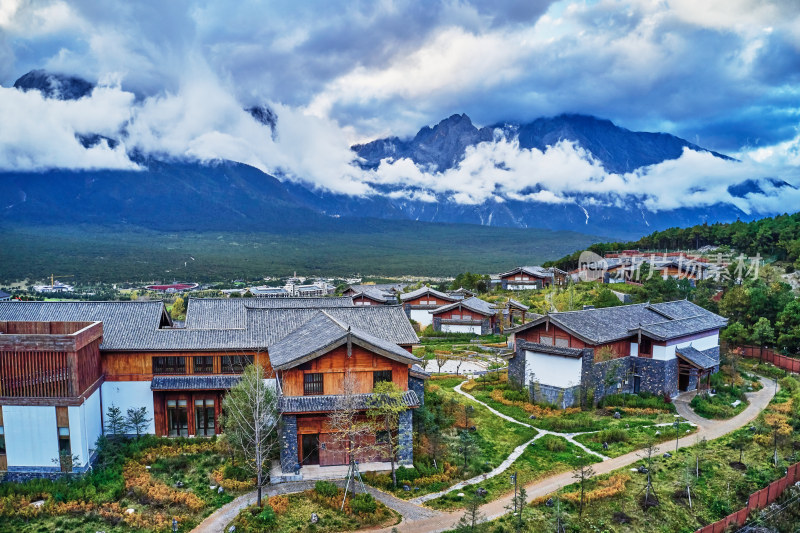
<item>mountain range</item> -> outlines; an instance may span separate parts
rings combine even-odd
[[[589,195],[572,195],[569,202],[551,203],[506,198],[475,204],[456,203],[450,193],[433,193],[405,186],[370,183],[378,195],[353,196],[322,190],[309,183],[279,179],[250,166],[230,161],[207,162],[164,160],[145,154],[129,154],[145,171],[51,169],[44,172],[0,172],[0,222],[51,224],[129,224],[155,230],[242,231],[340,231],[352,220],[355,225],[362,218],[567,230],[614,238],[630,238],[668,227],[754,218],[731,204],[721,203],[705,207],[651,211],[633,196],[622,202],[601,202]],[[431,127],[425,126],[412,138],[390,137],[351,147],[363,170],[375,170],[382,162],[406,158],[434,173],[456,168],[470,148],[499,137],[518,140],[519,149],[546,149],[561,141],[570,141],[592,156],[607,172],[621,174],[680,157],[685,148],[708,152],[717,158],[731,159],[669,134],[630,131],[604,119],[578,114],[566,114],[525,123],[506,123],[477,128],[466,114],[454,114]],[[77,99],[91,93],[92,84],[79,78],[32,70],[13,85],[20,90],[39,90],[46,98]],[[756,177],[731,187],[729,193],[738,197],[767,188],[793,187],[782,180]],[[274,135],[280,118],[269,106],[256,106],[245,109]],[[78,140],[87,147],[104,140],[112,146],[125,139],[85,134]],[[434,195],[436,202],[415,199],[414,191]]]

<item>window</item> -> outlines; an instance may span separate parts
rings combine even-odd
[[[323,374],[319,373],[305,373],[304,376],[304,395],[323,395]]]
[[[373,371],[373,387],[381,382],[392,382],[392,370],[383,370],[381,371]]]
[[[639,349],[639,353],[646,355],[651,355],[652,351],[652,343],[651,339],[646,338],[642,338]]]
[[[4,427],[0,425],[0,455],[6,455],[6,450],[4,432]]]
[[[552,346],[554,342],[552,337],[545,336],[540,334],[539,343],[545,345]]]
[[[451,317],[451,319],[455,320],[459,320],[461,319],[461,315],[459,314],[452,314]]]
[[[569,340],[568,338],[560,337],[556,337],[555,340],[555,346],[560,347],[569,347]]]
[[[204,374],[213,373],[213,356],[194,356],[193,359],[193,370],[195,374]]]
[[[167,400],[167,411],[168,433],[169,436],[188,436],[188,405],[187,407],[188,402],[185,400]]]
[[[470,314],[463,314],[462,317],[463,320],[470,320],[472,319],[472,315]]]
[[[222,356],[222,373],[242,373],[247,365],[253,364],[253,355],[238,355],[234,356]]]
[[[59,453],[62,455],[71,455],[70,432],[68,427],[58,427]]]
[[[185,357],[169,356],[161,356],[157,357],[153,357],[152,361],[154,374],[185,374],[186,370]]]
[[[195,401],[195,432],[197,436],[213,436],[215,433],[215,399],[199,399]]]

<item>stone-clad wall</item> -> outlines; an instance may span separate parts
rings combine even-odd
[[[587,395],[591,390],[595,403],[610,394],[623,393],[633,393],[633,378],[627,374],[632,374],[634,357],[624,357],[606,361],[600,362],[593,365],[592,371],[585,382],[587,389]],[[617,389],[617,384],[622,384],[622,389]],[[630,378],[627,384],[625,382],[626,378]]]
[[[433,330],[436,331],[441,331],[441,325],[442,319],[439,317],[433,317],[432,322]]]
[[[280,457],[282,472],[287,473],[293,472],[298,460],[297,425],[297,419],[295,415],[283,415],[282,418],[280,432]]]
[[[412,425],[412,410],[408,409],[401,413],[399,418],[398,439],[399,450],[398,451],[398,462],[402,464],[413,464],[413,458]]]
[[[546,403],[554,405],[559,408],[571,407],[580,405],[581,399],[581,391],[582,389],[580,385],[571,387],[563,388],[540,384],[530,384],[529,389],[529,397],[537,403]]]
[[[528,386],[525,382],[525,352],[519,346],[519,342],[517,345],[514,356],[509,359],[508,376],[509,383],[518,388],[522,388]]]
[[[424,388],[425,382],[423,379],[411,376],[409,376],[408,386],[410,390],[413,390],[416,394],[420,401],[420,405],[424,405]]]
[[[635,365],[636,373],[641,376],[640,381],[640,391],[644,391],[656,394],[666,394],[673,396],[677,394],[678,376],[678,368],[677,359],[665,361],[645,358],[635,358]]]

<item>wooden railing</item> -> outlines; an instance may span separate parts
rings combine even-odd
[[[772,503],[789,487],[796,482],[800,480],[800,463],[795,463],[789,467],[786,475],[782,478],[772,483],[766,487],[750,495],[746,506],[738,511],[712,524],[706,526],[697,530],[696,533],[723,533],[731,526],[744,526],[750,513],[764,508]]]
[[[782,369],[795,373],[800,373],[800,359],[792,358],[776,353],[773,349],[754,346],[739,346],[742,352],[742,356],[752,358],[757,358],[761,361],[770,363]]]

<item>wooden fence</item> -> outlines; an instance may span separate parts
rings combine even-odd
[[[800,359],[791,358],[774,352],[772,349],[753,346],[741,346],[742,354],[744,357],[757,358],[764,362],[770,363],[782,369],[795,373],[800,373]]]
[[[717,522],[699,529],[694,533],[723,533],[729,526],[744,526],[750,513],[764,508],[772,503],[789,487],[800,480],[800,463],[796,463],[789,467],[786,475],[782,478],[772,483],[768,486],[750,495],[747,506]]]

